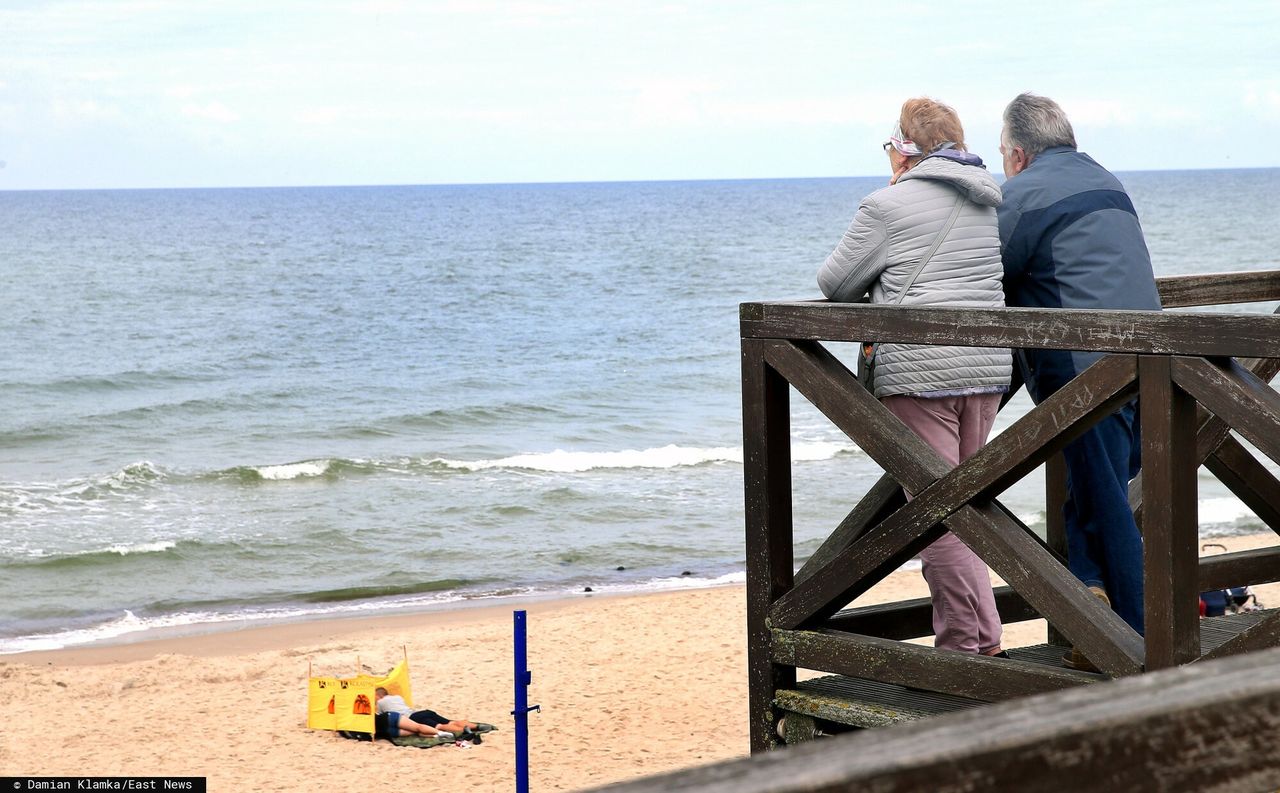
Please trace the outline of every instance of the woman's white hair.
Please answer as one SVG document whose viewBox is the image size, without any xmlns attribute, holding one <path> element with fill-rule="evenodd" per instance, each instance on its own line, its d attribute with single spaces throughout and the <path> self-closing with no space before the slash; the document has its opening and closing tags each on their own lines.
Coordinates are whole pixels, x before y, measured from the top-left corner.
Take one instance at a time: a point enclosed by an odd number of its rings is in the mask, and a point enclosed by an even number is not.
<svg viewBox="0 0 1280 793">
<path fill-rule="evenodd" d="M 1022 148 L 1028 158 L 1033 158 L 1048 148 L 1063 146 L 1076 149 L 1077 145 L 1072 127 L 1061 107 L 1051 99 L 1030 93 L 1022 93 L 1009 103 L 1003 114 L 1002 144 L 1009 148 Z"/>
</svg>

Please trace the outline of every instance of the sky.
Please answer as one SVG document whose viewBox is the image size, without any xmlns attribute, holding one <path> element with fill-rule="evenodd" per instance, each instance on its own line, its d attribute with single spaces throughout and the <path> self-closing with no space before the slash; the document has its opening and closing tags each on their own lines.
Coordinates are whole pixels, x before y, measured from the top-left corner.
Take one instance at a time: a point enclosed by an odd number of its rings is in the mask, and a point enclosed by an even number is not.
<svg viewBox="0 0 1280 793">
<path fill-rule="evenodd" d="M 632 2 L 452 0 L 337 2 L 318 0 L 80 0 L 76 2 L 0 1 L 0 189 L 531 182 L 868 176 L 889 173 L 882 147 L 904 99 L 925 94 L 957 108 L 970 146 L 997 168 L 1000 113 L 1012 96 L 1028 90 L 1058 99 L 1074 123 L 1080 148 L 1114 170 L 1280 166 L 1280 2 L 954 2 Z"/>
</svg>

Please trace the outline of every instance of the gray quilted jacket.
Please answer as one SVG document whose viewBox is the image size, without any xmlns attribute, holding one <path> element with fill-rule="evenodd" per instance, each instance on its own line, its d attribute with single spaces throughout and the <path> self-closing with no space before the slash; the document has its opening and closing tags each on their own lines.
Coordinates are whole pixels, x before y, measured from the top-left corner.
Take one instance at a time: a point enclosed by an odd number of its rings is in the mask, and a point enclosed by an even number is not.
<svg viewBox="0 0 1280 793">
<path fill-rule="evenodd" d="M 829 300 L 854 302 L 870 291 L 872 303 L 895 303 L 908 279 L 951 215 L 959 190 L 967 196 L 955 223 L 924 270 L 917 277 L 901 303 L 913 305 L 964 307 L 1004 307 L 1003 275 L 996 209 L 1001 201 L 1001 190 L 976 155 L 947 150 L 924 159 L 895 183 L 864 198 L 853 221 L 818 273 L 818 284 Z M 1010 381 L 1012 359 L 1008 349 L 910 345 L 883 343 L 877 351 L 873 392 L 878 398 L 891 395 L 942 396 L 1005 391 Z"/>
</svg>

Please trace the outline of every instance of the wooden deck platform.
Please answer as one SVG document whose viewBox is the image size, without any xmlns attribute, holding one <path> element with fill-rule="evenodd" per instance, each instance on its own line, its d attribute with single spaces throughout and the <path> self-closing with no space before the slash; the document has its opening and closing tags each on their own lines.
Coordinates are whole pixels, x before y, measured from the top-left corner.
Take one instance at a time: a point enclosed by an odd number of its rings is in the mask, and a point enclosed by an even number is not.
<svg viewBox="0 0 1280 793">
<path fill-rule="evenodd" d="M 775 707 L 787 714 L 783 727 L 786 743 L 797 743 L 811 739 L 823 722 L 854 728 L 876 728 L 984 706 L 991 703 L 982 700 L 908 688 L 904 686 L 838 675 L 829 675 L 799 682 L 794 689 L 777 690 L 774 701 Z M 1280 608 L 1205 619 L 1200 622 L 1201 645 L 1205 652 L 1210 652 L 1273 614 L 1280 613 Z M 1042 644 L 1008 650 L 1013 659 L 1062 669 L 1064 648 L 1057 645 Z M 1089 676 L 1099 682 L 1110 679 L 1105 675 L 1099 674 Z"/>
</svg>

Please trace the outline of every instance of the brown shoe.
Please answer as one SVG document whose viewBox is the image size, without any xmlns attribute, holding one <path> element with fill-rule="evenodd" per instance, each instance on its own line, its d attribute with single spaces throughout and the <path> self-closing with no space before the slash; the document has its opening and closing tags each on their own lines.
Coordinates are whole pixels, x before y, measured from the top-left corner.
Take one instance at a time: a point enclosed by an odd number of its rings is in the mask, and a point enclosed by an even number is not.
<svg viewBox="0 0 1280 793">
<path fill-rule="evenodd" d="M 1063 663 L 1068 667 L 1076 670 L 1097 673 L 1101 672 L 1086 656 L 1073 646 L 1063 657 Z M 1101 587 L 1089 586 L 1089 591 L 1102 601 L 1109 609 L 1111 604 L 1106 592 Z"/>
<path fill-rule="evenodd" d="M 1063 655 L 1062 660 L 1065 666 L 1075 670 L 1096 673 L 1101 672 L 1086 656 L 1077 649 L 1073 647 Z"/>
</svg>

